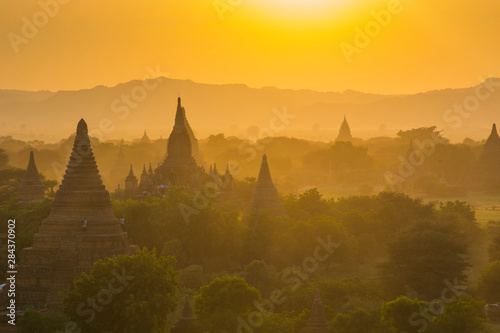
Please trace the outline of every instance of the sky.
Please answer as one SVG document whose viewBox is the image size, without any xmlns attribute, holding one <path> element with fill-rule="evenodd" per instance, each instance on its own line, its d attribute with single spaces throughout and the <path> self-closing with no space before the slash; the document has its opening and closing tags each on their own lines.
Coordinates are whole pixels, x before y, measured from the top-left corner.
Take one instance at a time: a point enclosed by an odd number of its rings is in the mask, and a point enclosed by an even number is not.
<svg viewBox="0 0 500 333">
<path fill-rule="evenodd" d="M 213 84 L 241 83 L 253 87 L 273 86 L 281 88 L 327 91 L 343 91 L 348 89 L 383 94 L 417 93 L 436 89 L 470 87 L 478 84 L 481 79 L 489 76 L 500 77 L 500 0 L 205 0 L 26 0 L 14 1 L 0 0 L 0 89 L 45 90 L 77 90 L 102 85 L 109 86 L 150 75 L 162 75 L 173 78 Z M 155 68 L 157 73 L 149 73 L 147 68 Z"/>
</svg>

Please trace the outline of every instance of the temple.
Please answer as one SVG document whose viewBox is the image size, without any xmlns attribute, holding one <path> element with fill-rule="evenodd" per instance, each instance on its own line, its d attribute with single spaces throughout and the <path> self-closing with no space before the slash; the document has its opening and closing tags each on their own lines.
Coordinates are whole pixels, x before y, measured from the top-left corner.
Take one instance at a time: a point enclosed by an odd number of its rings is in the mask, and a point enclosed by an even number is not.
<svg viewBox="0 0 500 333">
<path fill-rule="evenodd" d="M 150 140 L 146 132 L 146 131 L 145 129 L 143 136 L 140 141 L 142 143 L 150 143 Z"/>
<path fill-rule="evenodd" d="M 179 96 L 175 120 L 175 124 L 168 140 L 167 151 L 167 156 L 162 164 L 156 171 L 157 183 L 164 185 L 171 185 L 191 187 L 196 187 L 201 185 L 205 178 L 205 174 L 201 167 L 197 166 L 195 160 L 192 155 L 192 146 L 190 136 L 186 124 L 185 111 L 181 104 L 181 99 Z"/>
<path fill-rule="evenodd" d="M 496 124 L 493 124 L 491 132 L 484 146 L 484 148 L 478 162 L 478 173 L 477 173 L 480 178 L 480 182 L 488 187 L 497 188 L 500 182 L 500 138 L 497 132 Z"/>
<path fill-rule="evenodd" d="M 33 151 L 30 151 L 30 156 L 28 165 L 26 170 L 25 175 L 18 189 L 19 193 L 19 198 L 21 202 L 33 202 L 42 201 L 45 197 L 45 188 L 41 181 L 41 178 L 39 174 L 35 163 Z"/>
<path fill-rule="evenodd" d="M 339 133 L 336 139 L 336 141 L 343 141 L 352 142 L 352 138 L 351 131 L 346 119 L 346 117 L 344 114 L 344 119 L 340 128 Z"/>
<path fill-rule="evenodd" d="M 188 294 L 186 294 L 185 298 L 185 302 L 180 320 L 172 327 L 170 332 L 173 333 L 189 333 L 193 332 L 193 324 L 195 320 L 195 318 L 192 307 L 191 307 Z"/>
<path fill-rule="evenodd" d="M 180 96 L 177 101 L 177 107 L 175 117 L 175 123 L 167 143 L 167 153 L 163 162 L 154 171 L 150 163 L 148 171 L 145 163 L 143 167 L 138 188 L 136 187 L 132 169 L 125 182 L 124 199 L 129 198 L 138 198 L 148 195 L 154 195 L 159 196 L 163 195 L 169 186 L 183 186 L 191 190 L 197 189 L 208 182 L 219 181 L 219 178 L 228 179 L 232 184 L 233 178 L 227 169 L 226 174 L 222 178 L 220 175 L 211 173 L 207 174 L 202 166 L 198 166 L 195 157 L 196 154 L 200 159 L 198 148 L 198 142 L 186 118 L 186 112 L 181 103 Z M 229 183 L 224 189 L 227 191 L 231 187 Z"/>
<path fill-rule="evenodd" d="M 17 271 L 16 291 L 16 304 L 56 308 L 61 307 L 62 301 L 58 293 L 72 288 L 74 279 L 79 277 L 82 272 L 90 273 L 94 262 L 100 259 L 125 254 L 133 254 L 135 248 L 127 243 L 127 234 L 122 231 L 119 220 L 114 216 L 109 194 L 102 182 L 89 139 L 87 125 L 82 118 L 78 124 L 73 148 L 64 177 L 53 202 L 50 214 L 41 224 L 39 231 L 34 237 L 32 247 L 21 250 L 19 263 L 16 267 Z M 87 220 L 86 230 L 82 230 L 83 220 Z"/>
<path fill-rule="evenodd" d="M 316 295 L 312 306 L 310 311 L 310 315 L 309 319 L 304 327 L 301 332 L 304 333 L 330 333 L 330 328 L 326 319 L 324 307 L 321 299 L 319 293 L 319 287 L 317 287 Z"/>
<path fill-rule="evenodd" d="M 250 210 L 260 212 L 264 210 L 269 210 L 272 214 L 277 216 L 282 215 L 286 215 L 286 212 L 282 204 L 279 199 L 277 190 L 273 183 L 270 172 L 266 155 L 264 153 L 257 182 L 253 192 L 253 196 L 250 205 Z"/>
</svg>

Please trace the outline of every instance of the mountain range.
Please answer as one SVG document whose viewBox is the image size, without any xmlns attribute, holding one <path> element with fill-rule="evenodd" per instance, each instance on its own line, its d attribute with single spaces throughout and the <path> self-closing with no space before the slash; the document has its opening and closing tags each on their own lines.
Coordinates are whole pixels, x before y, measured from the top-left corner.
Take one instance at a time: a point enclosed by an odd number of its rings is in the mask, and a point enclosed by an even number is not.
<svg viewBox="0 0 500 333">
<path fill-rule="evenodd" d="M 444 131 L 443 135 L 455 141 L 461 141 L 466 137 L 484 140 L 493 122 L 500 122 L 500 78 L 490 78 L 473 87 L 457 89 L 446 89 L 406 95 L 379 95 L 348 90 L 343 92 L 321 92 L 309 90 L 278 89 L 274 87 L 252 88 L 242 84 L 227 84 L 221 85 L 198 83 L 192 81 L 161 77 L 145 81 L 134 80 L 111 87 L 99 86 L 89 89 L 70 91 L 63 90 L 55 92 L 45 91 L 0 90 L 0 136 L 10 135 L 16 138 L 54 141 L 72 134 L 79 119 L 84 118 L 88 123 L 91 134 L 102 139 L 139 138 L 146 129 L 150 138 L 168 137 L 173 125 L 177 101 L 180 95 L 189 121 L 197 136 L 202 138 L 210 134 L 224 133 L 230 135 L 255 137 L 262 130 L 263 135 L 287 135 L 326 141 L 334 140 L 344 116 L 347 117 L 353 136 L 365 138 L 372 136 L 394 135 L 399 130 L 434 125 Z M 279 120 L 274 119 L 285 112 L 289 115 L 283 127 Z"/>
</svg>

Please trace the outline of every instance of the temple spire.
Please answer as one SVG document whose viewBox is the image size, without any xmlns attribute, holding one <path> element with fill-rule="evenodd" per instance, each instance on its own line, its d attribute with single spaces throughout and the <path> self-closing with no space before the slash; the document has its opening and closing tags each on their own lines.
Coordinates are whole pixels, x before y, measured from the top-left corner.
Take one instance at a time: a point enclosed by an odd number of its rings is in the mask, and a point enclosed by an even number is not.
<svg viewBox="0 0 500 333">
<path fill-rule="evenodd" d="M 497 131 L 496 124 L 494 123 L 490 134 L 485 144 L 484 143 L 484 148 L 483 152 L 480 157 L 480 163 L 484 165 L 488 165 L 489 171 L 498 175 L 499 173 L 498 169 L 500 166 L 500 138 Z"/>
<path fill-rule="evenodd" d="M 142 138 L 141 139 L 141 143 L 149 143 L 150 141 L 150 140 L 147 134 L 146 130 L 144 130 L 144 133 Z"/>
<path fill-rule="evenodd" d="M 253 197 L 250 205 L 250 209 L 254 211 L 261 211 L 267 209 L 274 215 L 285 215 L 286 213 L 284 208 L 279 199 L 277 191 L 273 183 L 270 172 L 266 154 L 263 154 L 262 161 L 258 177 L 253 193 Z"/>
<path fill-rule="evenodd" d="M 178 161 L 175 163 L 190 163 L 192 159 L 192 147 L 190 138 L 187 129 L 185 125 L 185 119 L 180 97 L 179 96 L 175 120 L 175 124 L 169 138 L 167 146 L 167 158 L 164 162 L 164 164 L 170 162 L 169 160 L 173 159 Z"/>
<path fill-rule="evenodd" d="M 187 293 L 185 296 L 185 301 L 181 316 L 181 317 L 177 323 L 172 327 L 171 332 L 174 333 L 185 333 L 192 332 L 192 327 L 195 320 L 195 318 L 194 313 L 189 300 L 189 296 Z"/>
<path fill-rule="evenodd" d="M 178 102 L 175 120 L 175 126 L 179 126 L 186 127 L 185 124 L 185 110 L 183 110 L 183 108 L 181 104 L 181 99 L 182 98 L 178 97 Z"/>
<path fill-rule="evenodd" d="M 257 182 L 257 186 L 264 187 L 274 187 L 270 172 L 266 154 L 264 154 L 262 160 L 258 178 Z"/>
<path fill-rule="evenodd" d="M 302 330 L 302 333 L 326 333 L 330 332 L 330 328 L 326 319 L 324 307 L 319 293 L 319 285 L 316 288 L 316 295 L 314 299 L 313 304 L 310 311 L 310 316 L 308 321 Z"/>
<path fill-rule="evenodd" d="M 28 165 L 23 179 L 18 189 L 20 201 L 25 202 L 42 201 L 45 197 L 45 188 L 41 181 L 41 178 L 38 171 L 35 162 L 33 149 L 32 151 L 31 149 Z"/>
<path fill-rule="evenodd" d="M 131 163 L 128 177 L 135 177 L 133 172 L 133 168 Z"/>
<path fill-rule="evenodd" d="M 346 115 L 344 115 L 344 119 L 340 128 L 339 133 L 337 137 L 336 141 L 344 141 L 351 142 L 352 140 L 352 138 L 351 131 L 346 119 Z"/>
</svg>

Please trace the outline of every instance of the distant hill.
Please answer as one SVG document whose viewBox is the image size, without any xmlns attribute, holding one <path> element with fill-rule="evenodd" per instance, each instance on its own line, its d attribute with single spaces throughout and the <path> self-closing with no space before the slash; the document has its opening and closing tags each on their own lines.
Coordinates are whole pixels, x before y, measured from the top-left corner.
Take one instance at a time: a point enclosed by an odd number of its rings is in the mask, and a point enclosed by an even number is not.
<svg viewBox="0 0 500 333">
<path fill-rule="evenodd" d="M 342 93 L 283 89 L 267 87 L 257 89 L 238 84 L 217 85 L 196 83 L 192 81 L 162 78 L 157 88 L 150 91 L 141 88 L 144 84 L 155 85 L 155 80 L 143 81 L 135 80 L 112 87 L 97 86 L 91 89 L 51 92 L 46 91 L 34 92 L 14 90 L 0 90 L 0 136 L 9 135 L 24 139 L 56 140 L 73 132 L 79 119 L 85 118 L 91 130 L 99 128 L 99 124 L 103 123 L 103 139 L 111 139 L 140 137 L 146 128 L 150 137 L 168 136 L 173 125 L 177 97 L 180 95 L 192 128 L 202 137 L 212 133 L 224 132 L 230 135 L 245 136 L 249 127 L 269 128 L 274 115 L 273 109 L 284 110 L 296 116 L 280 135 L 314 135 L 315 131 L 326 131 L 326 141 L 334 139 L 345 113 L 354 136 L 367 137 L 367 132 L 394 135 L 396 130 L 435 125 L 445 130 L 444 136 L 460 141 L 467 136 L 479 139 L 486 137 L 493 122 L 500 122 L 500 78 L 488 79 L 489 86 L 495 90 L 490 97 L 480 102 L 477 109 L 467 118 L 457 113 L 450 113 L 446 121 L 445 112 L 456 104 L 474 101 L 476 87 L 460 89 L 447 89 L 410 95 L 377 95 L 348 90 Z M 137 102 L 131 99 L 129 106 L 121 99 L 136 93 Z M 464 121 L 456 128 L 452 128 L 460 119 Z M 108 126 L 115 126 L 113 130 L 106 133 Z M 130 114 L 125 116 L 127 108 Z M 147 96 L 141 95 L 146 90 Z"/>
</svg>

